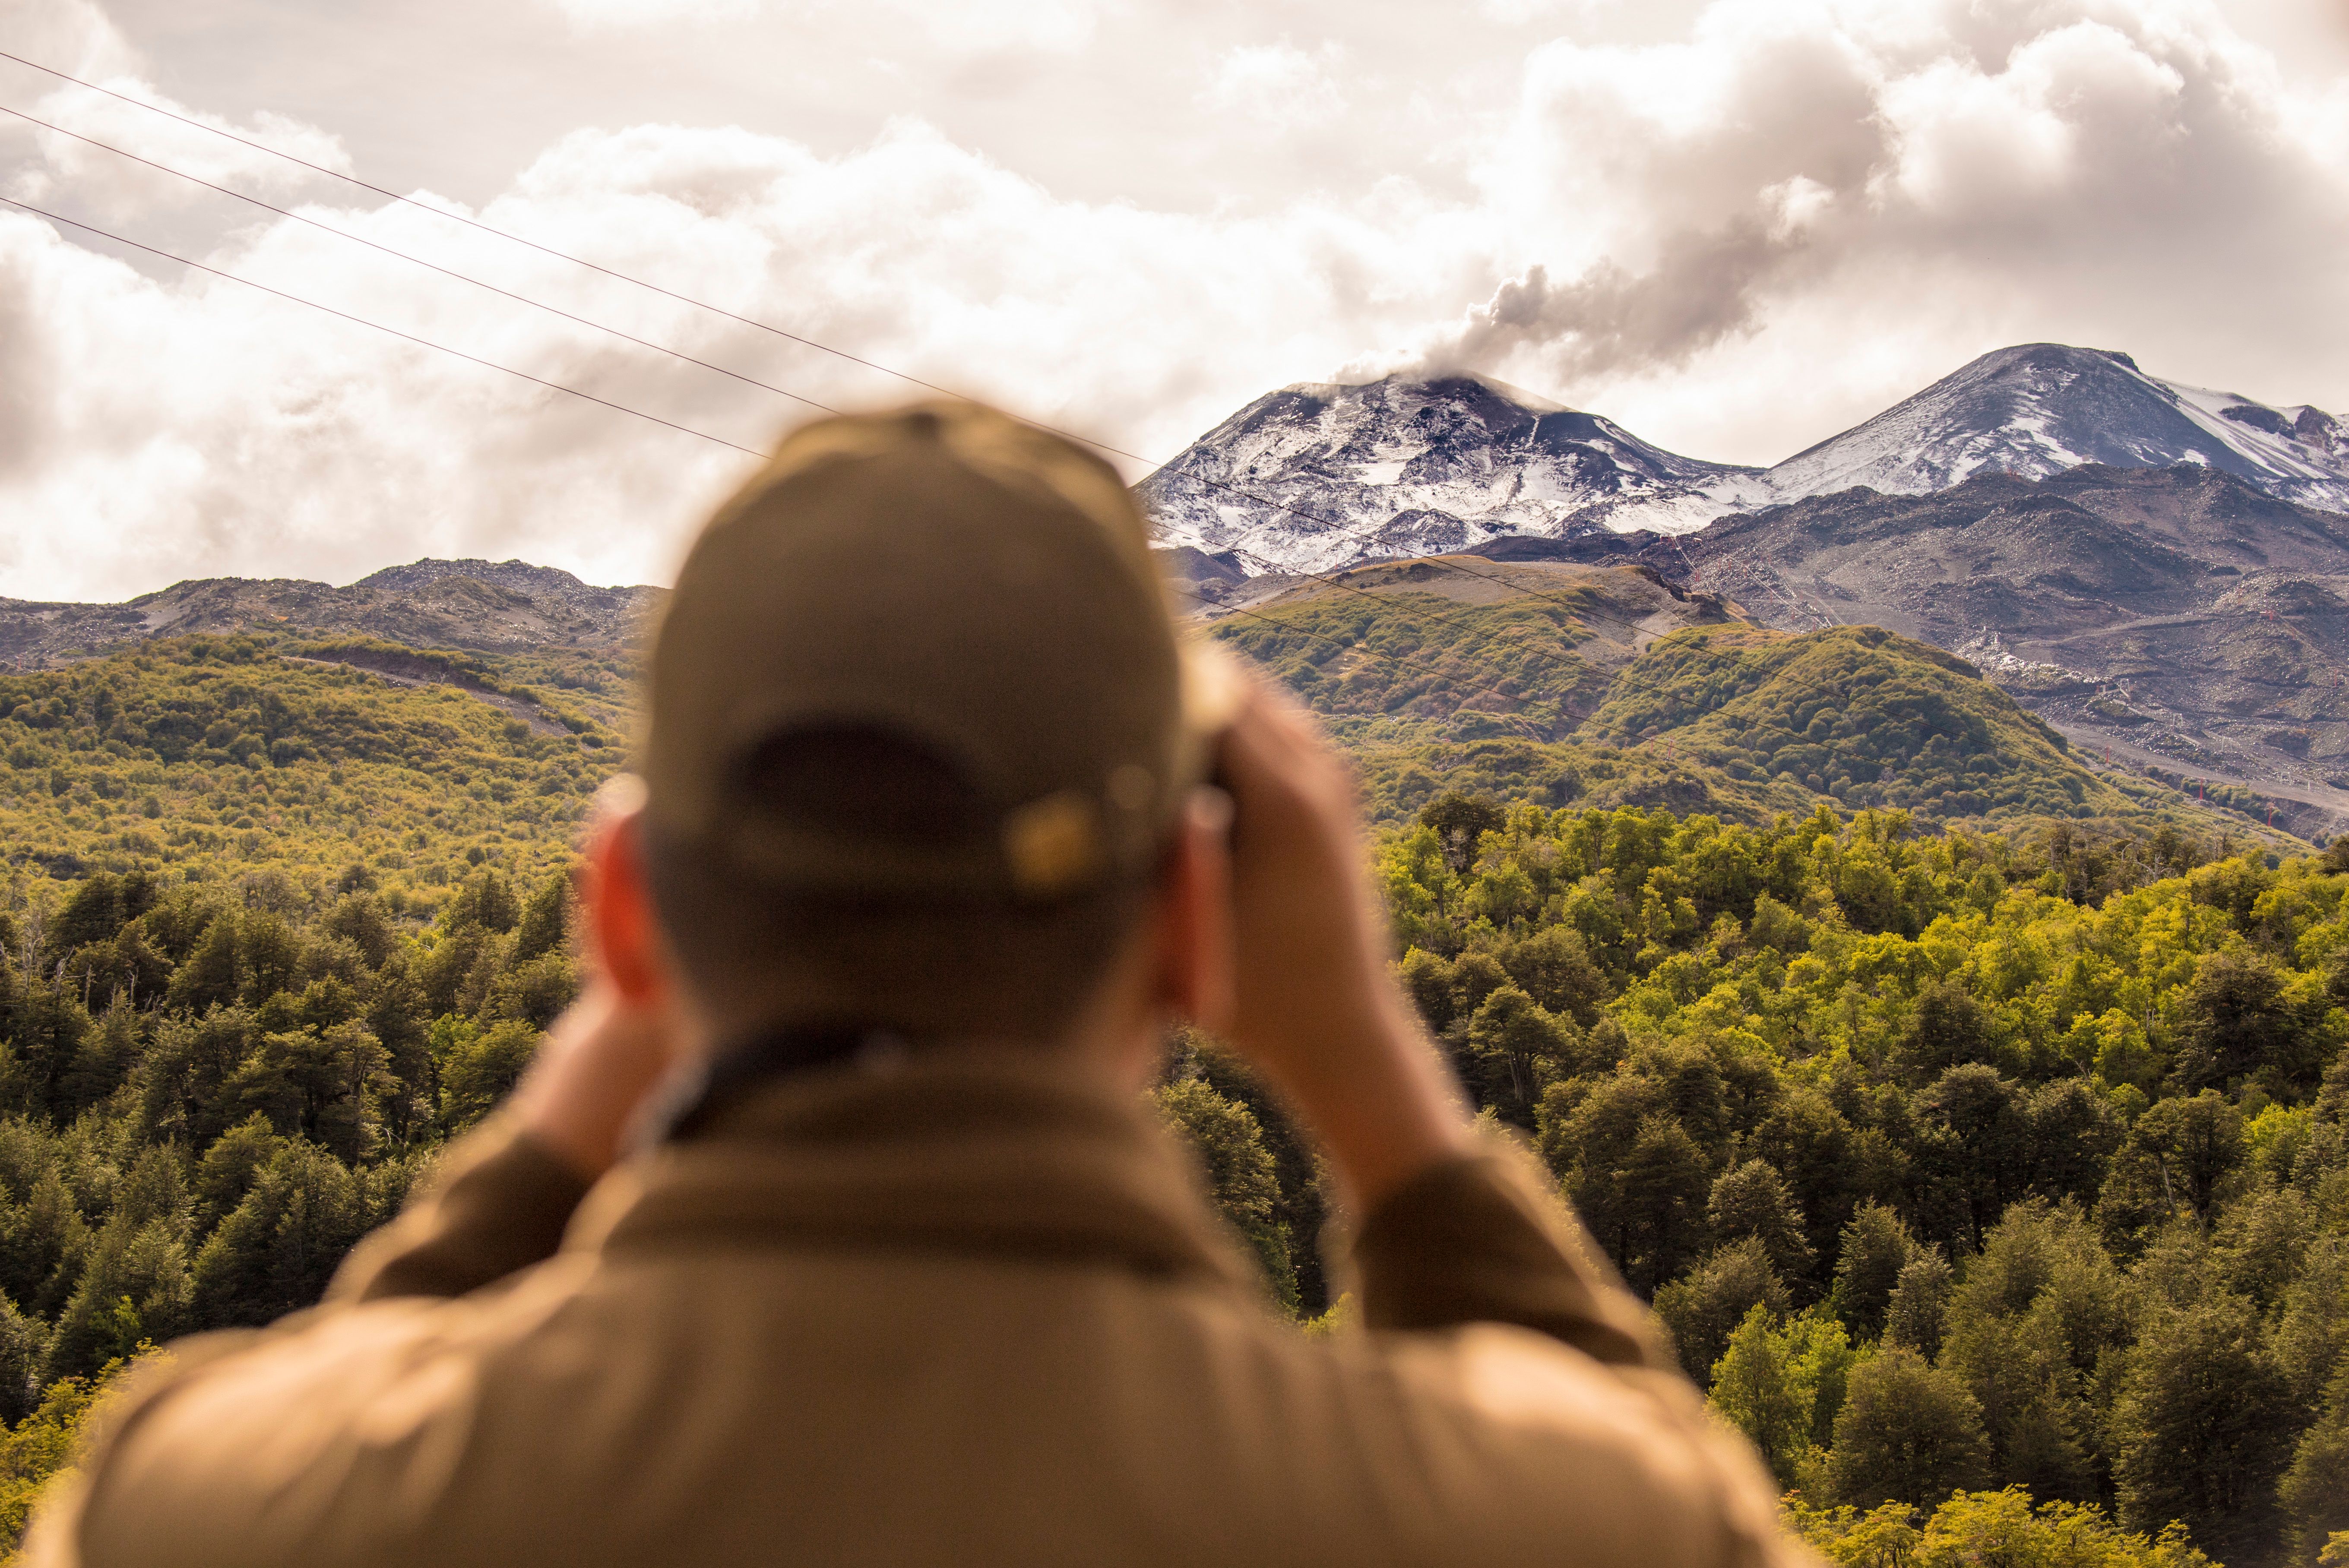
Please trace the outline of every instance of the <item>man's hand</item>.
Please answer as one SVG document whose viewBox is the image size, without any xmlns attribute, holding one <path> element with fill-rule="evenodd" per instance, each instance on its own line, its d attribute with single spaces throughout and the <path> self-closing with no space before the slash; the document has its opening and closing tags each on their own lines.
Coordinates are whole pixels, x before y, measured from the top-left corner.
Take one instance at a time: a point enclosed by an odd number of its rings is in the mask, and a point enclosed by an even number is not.
<svg viewBox="0 0 2349 1568">
<path fill-rule="evenodd" d="M 677 1059 L 679 1034 L 673 995 L 662 976 L 642 868 L 638 820 L 642 807 L 641 787 L 625 776 L 600 790 L 584 850 L 576 889 L 582 914 L 583 965 L 589 978 L 579 998 L 552 1026 L 537 1057 L 511 1097 L 511 1110 L 533 1137 L 591 1181 L 613 1165 L 637 1110 Z"/>
<path fill-rule="evenodd" d="M 1358 806 L 1348 769 L 1293 700 L 1259 680 L 1223 745 L 1223 778 L 1234 799 L 1233 900 L 1238 960 L 1236 1008 L 1229 1032 L 1237 1047 L 1282 1088 L 1322 1138 L 1362 1213 L 1429 1167 L 1467 1150 L 1471 1135 L 1457 1089 L 1390 972 L 1384 917 L 1367 878 Z"/>
<path fill-rule="evenodd" d="M 532 1136 L 588 1181 L 597 1179 L 617 1161 L 622 1142 L 638 1109 L 669 1068 L 674 1057 L 671 1032 L 661 1014 L 629 1005 L 608 978 L 596 977 L 551 1027 L 536 1058 L 510 1098 L 510 1110 Z"/>
</svg>

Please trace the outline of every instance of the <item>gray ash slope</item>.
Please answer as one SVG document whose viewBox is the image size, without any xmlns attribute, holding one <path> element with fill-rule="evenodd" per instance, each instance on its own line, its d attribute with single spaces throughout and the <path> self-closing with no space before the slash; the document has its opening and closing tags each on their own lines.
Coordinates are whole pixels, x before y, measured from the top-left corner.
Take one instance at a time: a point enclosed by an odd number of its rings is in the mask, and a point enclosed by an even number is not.
<svg viewBox="0 0 2349 1568">
<path fill-rule="evenodd" d="M 1215 428 L 1138 487 L 1164 545 L 1225 556 L 1245 572 L 1321 572 L 1370 561 L 1471 550 L 1506 537 L 1571 538 L 1607 531 L 1689 533 L 1725 516 L 1863 486 L 1885 495 L 1929 495 L 1985 473 L 2042 478 L 2091 463 L 2147 469 L 2196 463 L 2302 506 L 2349 511 L 2349 429 L 2311 406 L 2274 406 L 2147 376 L 2125 354 L 2039 343 L 1990 353 L 1868 421 L 1764 470 L 1708 462 L 1662 450 L 1607 420 L 1482 377 L 1391 378 L 1361 386 L 1298 385 L 1258 399 Z"/>
<path fill-rule="evenodd" d="M 299 579 L 193 579 L 115 605 L 0 599 L 0 658 L 15 668 L 41 668 L 150 638 L 202 633 L 254 632 L 365 635 L 414 646 L 508 653 L 552 647 L 602 649 L 628 644 L 661 591 L 648 587 L 595 587 L 563 571 L 521 562 L 425 560 L 385 570 L 346 587 Z"/>
<path fill-rule="evenodd" d="M 2075 739 L 2177 773 L 2280 788 L 2349 823 L 2349 517 L 2286 502 L 2216 465 L 2183 463 L 2161 469 L 2082 465 L 2038 480 L 1985 471 L 1938 494 L 1903 498 L 1857 489 L 1730 518 L 1684 538 L 1621 542 L 1671 580 L 1730 597 L 1764 624 L 1798 632 L 1842 623 L 1878 624 L 1957 653 Z"/>
</svg>

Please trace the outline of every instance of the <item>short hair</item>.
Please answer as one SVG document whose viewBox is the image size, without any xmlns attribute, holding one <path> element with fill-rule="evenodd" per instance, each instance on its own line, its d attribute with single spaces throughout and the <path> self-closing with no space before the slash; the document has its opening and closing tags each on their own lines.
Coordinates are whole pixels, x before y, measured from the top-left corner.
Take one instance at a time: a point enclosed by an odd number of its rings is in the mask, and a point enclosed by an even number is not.
<svg viewBox="0 0 2349 1568">
<path fill-rule="evenodd" d="M 669 836 L 647 821 L 644 849 L 653 907 L 689 985 L 731 1024 L 885 1028 L 912 1040 L 948 1037 L 1050 1040 L 1064 1033 L 1136 927 L 1165 858 L 1154 855 L 1143 874 L 1114 878 L 1046 903 L 1001 895 L 917 897 L 843 887 L 790 885 L 766 879 L 719 848 Z M 751 758 L 757 791 L 767 812 L 843 840 L 879 845 L 935 844 L 993 829 L 993 820 L 958 770 L 919 746 L 878 730 L 855 727 L 798 733 Z"/>
</svg>

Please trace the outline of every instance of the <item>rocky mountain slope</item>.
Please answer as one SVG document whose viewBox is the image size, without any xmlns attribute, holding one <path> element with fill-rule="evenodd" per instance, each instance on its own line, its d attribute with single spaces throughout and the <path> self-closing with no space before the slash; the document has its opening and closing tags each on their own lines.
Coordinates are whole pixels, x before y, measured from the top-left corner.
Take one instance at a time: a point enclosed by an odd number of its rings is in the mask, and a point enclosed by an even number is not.
<svg viewBox="0 0 2349 1568">
<path fill-rule="evenodd" d="M 650 587 L 593 587 L 567 573 L 518 562 L 420 560 L 341 587 L 305 580 L 222 578 L 192 580 L 114 605 L 0 600 L 0 663 L 17 670 L 43 668 L 150 637 L 248 631 L 367 635 L 413 646 L 503 652 L 610 648 L 628 642 L 660 591 Z"/>
<path fill-rule="evenodd" d="M 1165 545 L 1226 556 L 1238 572 L 1320 572 L 1372 560 L 1472 550 L 1506 537 L 1570 538 L 1608 531 L 1692 533 L 1717 518 L 1862 487 L 1890 495 L 1932 494 L 1987 472 L 2042 478 L 2087 464 L 2150 469 L 2189 463 L 2236 477 L 2263 493 L 2313 508 L 2349 511 L 2349 429 L 2313 407 L 2273 406 L 2147 376 L 2126 354 L 2037 343 L 1993 351 L 1868 421 L 1764 470 L 1712 463 L 1663 451 L 1608 421 L 1483 377 L 1391 378 L 1361 386 L 1298 385 L 1257 400 L 1203 438 L 1138 487 Z"/>
<path fill-rule="evenodd" d="M 1994 351 L 1860 425 L 1772 467 L 1765 475 L 1772 500 L 1790 501 L 1863 486 L 1887 494 L 1920 495 L 1945 490 L 1976 474 L 2001 473 L 2041 479 L 2087 464 L 2158 469 L 2189 462 L 2233 475 L 2271 496 L 2336 511 L 2349 511 L 2349 432 L 2324 411 L 2303 406 L 2279 407 L 2147 375 L 2124 353 L 2034 343 Z"/>
<path fill-rule="evenodd" d="M 2253 784 L 2276 799 L 2296 831 L 2332 834 L 2349 828 L 2349 517 L 2290 504 L 2214 466 L 2183 464 L 2167 469 L 2075 468 L 2038 480 L 1985 472 L 1935 495 L 1907 498 L 1855 490 L 1723 520 L 1685 538 L 1620 542 L 1671 581 L 1730 596 L 1770 625 L 1801 631 L 1843 624 L 1880 625 L 1958 653 L 2082 745 L 2178 778 Z"/>
</svg>

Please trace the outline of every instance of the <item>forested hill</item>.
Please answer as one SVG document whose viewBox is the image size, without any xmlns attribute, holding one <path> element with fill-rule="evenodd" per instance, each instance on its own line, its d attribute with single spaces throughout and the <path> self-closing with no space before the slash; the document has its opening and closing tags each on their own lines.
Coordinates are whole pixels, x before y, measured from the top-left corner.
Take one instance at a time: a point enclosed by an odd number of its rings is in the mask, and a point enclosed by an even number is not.
<svg viewBox="0 0 2349 1568">
<path fill-rule="evenodd" d="M 2127 778 L 2091 772 L 1947 656 L 1861 630 L 1790 638 L 1718 619 L 1606 646 L 1562 604 L 1520 593 L 1445 611 L 1497 615 L 1447 645 L 1405 614 L 1330 593 L 1231 618 L 1228 633 L 1296 674 L 1361 758 L 1381 812 L 1376 870 L 1395 920 L 1399 975 L 1482 1109 L 1537 1148 L 1725 1418 L 1752 1433 L 1790 1489 L 1790 1516 L 1839 1561 L 2312 1563 L 2349 1511 L 2349 851 L 2316 857 Z M 631 663 L 617 652 L 431 653 L 372 641 L 180 638 L 0 682 L 0 1531 L 14 1529 L 111 1367 L 186 1329 L 261 1322 L 313 1298 L 342 1254 L 512 1083 L 574 988 L 564 872 L 587 794 L 619 762 Z M 1346 1323 L 1313 1252 L 1328 1206 L 1315 1155 L 1268 1092 L 1209 1039 L 1182 1041 L 1156 1101 L 1201 1153 L 1220 1210 L 1263 1261 L 1269 1295 L 1319 1334 Z M 1495 624 L 1522 624 L 1562 655 L 1464 719 L 1467 648 Z M 1593 739 L 1486 733 L 1560 689 Z M 1360 614 L 1363 640 L 1433 667 L 1427 686 L 1323 650 Z M 1568 598 L 1586 621 L 1637 604 Z"/>
<path fill-rule="evenodd" d="M 1378 867 L 1398 925 L 1403 980 L 1487 1110 L 1527 1132 L 1627 1280 L 1654 1301 L 1690 1373 L 1767 1454 L 1815 1539 L 1853 1564 L 1910 1561 L 1922 1512 L 1958 1489 L 2025 1488 L 2022 1514 L 1993 1499 L 1942 1510 L 1919 1562 L 2184 1562 L 2064 1506 L 2101 1509 L 2149 1536 L 2179 1521 L 2194 1546 L 2228 1563 L 2309 1563 L 2349 1522 L 2349 857 L 2212 860 L 2171 831 L 2091 843 L 2061 824 L 2025 840 L 1923 833 L 1900 813 L 1818 814 L 1755 830 L 1658 812 L 1497 808 L 1452 797 L 1383 842 Z"/>
<path fill-rule="evenodd" d="M 616 736 L 601 722 L 626 679 L 583 655 L 484 662 L 367 642 L 268 643 L 242 636 L 171 639 L 55 672 L 0 678 L 0 822 L 5 826 L 0 934 L 0 1415 L 18 1425 L 0 1444 L 0 1532 L 12 1532 L 90 1397 L 89 1377 L 141 1346 L 205 1325 L 259 1323 L 311 1300 L 357 1237 L 390 1213 L 446 1139 L 481 1115 L 512 1083 L 574 988 L 565 909 L 572 841 L 588 795 L 622 760 Z M 398 664 L 388 679 L 344 661 Z"/>
<path fill-rule="evenodd" d="M 1979 828 L 2046 818 L 2173 827 L 2207 834 L 2262 830 L 2277 804 L 2244 789 L 2211 789 L 2202 799 L 2079 751 L 1957 656 L 1876 627 L 1837 627 L 1800 635 L 1753 626 L 1732 602 L 1680 591 L 1635 567 L 1440 558 L 1376 565 L 1209 607 L 1211 630 L 1272 671 L 1314 707 L 1359 759 L 1373 815 L 1400 820 L 1447 789 L 1532 797 L 1551 805 L 1662 806 L 1757 824 L 1783 812 L 1897 808 L 1928 821 Z"/>
</svg>

